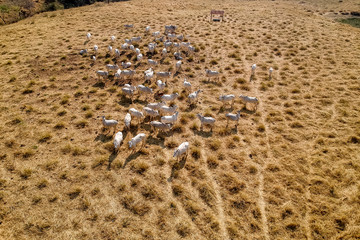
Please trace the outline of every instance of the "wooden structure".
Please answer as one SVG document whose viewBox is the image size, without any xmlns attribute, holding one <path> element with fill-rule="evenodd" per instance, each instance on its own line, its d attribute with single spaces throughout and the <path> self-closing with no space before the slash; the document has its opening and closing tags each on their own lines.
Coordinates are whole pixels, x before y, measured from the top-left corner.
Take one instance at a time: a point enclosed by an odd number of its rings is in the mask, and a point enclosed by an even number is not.
<svg viewBox="0 0 360 240">
<path fill-rule="evenodd" d="M 220 10 L 211 10 L 210 15 L 210 21 L 224 21 L 224 11 Z"/>
</svg>

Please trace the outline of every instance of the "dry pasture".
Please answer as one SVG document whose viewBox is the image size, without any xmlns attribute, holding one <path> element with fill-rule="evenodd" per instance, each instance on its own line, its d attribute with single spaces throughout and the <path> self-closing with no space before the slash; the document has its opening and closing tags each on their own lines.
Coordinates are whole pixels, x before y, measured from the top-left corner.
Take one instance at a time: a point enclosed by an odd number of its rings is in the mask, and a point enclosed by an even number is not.
<svg viewBox="0 0 360 240">
<path fill-rule="evenodd" d="M 106 5 L 101 3 L 74 9 L 40 14 L 14 24 L 0 27 L 0 239 L 284 239 L 360 239 L 360 96 L 360 30 L 337 22 L 318 12 L 343 9 L 338 1 L 324 1 L 324 7 L 311 1 L 243 1 L 227 0 L 220 2 L 208 0 L 190 1 L 153 1 L 133 0 Z M 184 57 L 182 71 L 168 81 L 167 93 L 178 92 L 179 120 L 170 133 L 155 135 L 151 132 L 148 121 L 133 125 L 130 131 L 124 131 L 124 142 L 118 154 L 113 153 L 113 135 L 102 129 L 101 116 L 119 120 L 118 131 L 124 128 L 123 118 L 130 107 L 141 109 L 146 103 L 143 97 L 134 99 L 132 103 L 122 96 L 121 87 L 124 81 L 117 83 L 111 78 L 105 81 L 98 80 L 94 71 L 105 70 L 105 63 L 114 63 L 114 58 L 105 54 L 112 34 L 118 37 L 113 47 L 118 49 L 126 37 L 143 36 L 139 46 L 143 54 L 151 37 L 143 32 L 148 25 L 155 31 L 162 31 L 170 23 L 178 26 L 177 34 L 183 34 L 197 49 L 193 57 Z M 193 85 L 193 90 L 203 89 L 197 105 L 189 106 L 182 85 L 185 76 Z M 145 147 L 131 155 L 126 143 L 141 131 L 149 135 Z M 238 98 L 240 94 L 255 96 L 260 100 L 257 112 L 246 111 Z M 177 162 L 172 157 L 174 149 L 185 140 L 191 142 L 188 159 Z M 133 61 L 135 56 L 123 54 L 118 61 L 131 60 L 138 73 L 132 82 L 136 85 L 143 83 L 142 71 L 150 67 L 143 62 L 139 65 Z M 212 132 L 206 127 L 201 131 L 196 112 L 215 117 L 216 125 Z M 232 123 L 226 128 L 225 113 L 243 109 L 238 127 Z M 218 98 L 222 93 L 237 95 L 233 110 L 228 106 L 222 108 Z M 225 22 L 208 22 L 210 9 L 225 9 Z M 99 55 L 94 66 L 89 56 L 81 57 L 79 51 L 87 47 L 91 54 L 94 43 L 99 46 Z M 154 71 L 174 71 L 176 60 L 168 56 Z M 207 82 L 205 68 L 221 71 L 219 82 Z M 360 10 L 356 1 L 346 1 L 347 10 Z M 256 75 L 250 83 L 251 66 L 257 63 Z M 269 66 L 274 68 L 272 79 L 267 78 Z M 159 61 L 162 43 L 153 58 Z M 132 30 L 125 30 L 123 24 L 135 24 Z M 92 32 L 92 39 L 86 43 L 86 32 Z"/>
</svg>

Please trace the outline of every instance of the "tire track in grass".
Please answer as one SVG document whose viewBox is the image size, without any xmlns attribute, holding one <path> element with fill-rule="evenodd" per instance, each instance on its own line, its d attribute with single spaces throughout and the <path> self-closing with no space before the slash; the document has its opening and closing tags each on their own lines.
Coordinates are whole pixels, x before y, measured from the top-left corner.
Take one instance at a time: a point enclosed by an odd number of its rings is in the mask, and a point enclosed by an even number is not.
<svg viewBox="0 0 360 240">
<path fill-rule="evenodd" d="M 172 201 L 177 203 L 177 208 L 182 216 L 187 216 L 188 220 L 188 221 L 191 225 L 191 228 L 196 231 L 195 235 L 194 237 L 198 239 L 200 239 L 201 238 L 197 238 L 196 235 L 200 236 L 198 237 L 202 236 L 201 232 L 200 230 L 192 220 L 183 207 L 183 206 L 182 202 L 175 198 L 172 193 L 173 192 L 172 187 L 172 169 L 168 166 L 170 165 L 166 164 L 165 175 L 165 176 L 169 176 L 166 181 L 166 188 L 168 193 L 169 199 L 173 200 Z M 172 157 L 169 151 L 164 151 L 165 153 L 165 159 L 169 159 L 168 160 L 172 159 Z"/>
<path fill-rule="evenodd" d="M 219 188 L 218 184 L 211 171 L 206 167 L 204 167 L 205 171 L 205 174 L 208 179 L 210 179 L 215 192 L 216 203 L 216 207 L 218 214 L 220 231 L 221 233 L 222 239 L 229 239 L 229 237 L 225 225 L 226 227 L 226 219 L 224 215 L 224 205 Z M 201 156 L 204 156 L 203 159 L 207 159 L 205 158 L 207 157 L 202 150 L 201 151 Z"/>
<path fill-rule="evenodd" d="M 259 206 L 261 214 L 261 217 L 263 229 L 263 233 L 266 240 L 270 240 L 269 232 L 268 223 L 266 212 L 266 202 L 264 199 L 264 181 L 263 170 L 265 166 L 266 168 L 267 162 L 265 158 L 264 161 L 264 166 L 259 165 L 261 164 L 255 163 L 259 171 L 258 175 L 259 183 L 258 193 L 259 197 Z M 267 127 L 264 120 L 263 115 L 262 113 L 260 117 L 262 123 L 264 124 L 264 129 L 266 145 L 267 150 L 265 151 L 269 154 L 268 158 L 272 158 L 273 160 L 273 156 L 271 150 L 267 133 Z M 253 80 L 253 75 L 250 79 L 252 80 L 255 94 L 257 96 L 259 96 L 258 90 L 258 86 L 255 86 L 255 82 L 257 82 Z M 257 111 L 264 112 L 261 105 L 259 103 Z M 247 61 L 244 65 L 244 66 L 248 66 L 248 65 Z"/>
</svg>

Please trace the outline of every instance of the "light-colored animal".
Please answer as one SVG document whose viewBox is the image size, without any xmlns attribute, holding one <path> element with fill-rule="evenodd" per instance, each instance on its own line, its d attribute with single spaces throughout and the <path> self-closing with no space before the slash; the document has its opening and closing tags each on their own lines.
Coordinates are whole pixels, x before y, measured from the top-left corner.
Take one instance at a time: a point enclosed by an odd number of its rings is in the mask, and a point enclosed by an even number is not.
<svg viewBox="0 0 360 240">
<path fill-rule="evenodd" d="M 231 94 L 229 95 L 221 95 L 219 98 L 220 101 L 224 103 L 223 104 L 224 106 L 226 102 L 231 102 L 231 107 L 233 106 L 235 98 L 235 95 Z"/>
<path fill-rule="evenodd" d="M 149 27 L 148 25 L 145 29 L 145 32 L 148 33 L 149 33 L 149 32 L 151 29 L 150 25 Z"/>
<path fill-rule="evenodd" d="M 155 37 L 158 37 L 160 34 L 160 32 L 158 31 L 154 32 L 151 34 Z"/>
<path fill-rule="evenodd" d="M 147 104 L 147 107 L 152 108 L 150 109 L 158 110 L 163 106 L 166 104 L 164 102 L 160 102 L 158 103 L 151 103 Z"/>
<path fill-rule="evenodd" d="M 179 51 L 180 52 L 175 52 L 174 55 L 175 59 L 178 60 L 182 60 L 183 58 L 181 56 L 181 52 Z"/>
<path fill-rule="evenodd" d="M 151 81 L 151 79 L 152 79 L 154 75 L 154 70 L 153 72 L 152 68 L 147 69 L 149 70 L 144 71 L 145 82 L 146 81 Z"/>
<path fill-rule="evenodd" d="M 135 51 L 135 49 L 134 45 L 130 45 L 129 48 L 130 50 Z"/>
<path fill-rule="evenodd" d="M 168 114 L 174 114 L 176 112 L 177 108 L 177 106 L 175 105 L 171 107 L 164 105 L 165 106 L 161 106 L 159 110 L 162 115 L 165 113 Z"/>
<path fill-rule="evenodd" d="M 125 43 L 130 44 L 133 42 L 129 39 L 125 39 Z"/>
<path fill-rule="evenodd" d="M 148 46 L 149 52 L 152 53 L 154 52 L 157 45 L 156 43 L 150 43 Z"/>
<path fill-rule="evenodd" d="M 127 43 L 125 43 L 121 45 L 121 47 L 124 51 L 125 50 L 129 48 L 129 44 Z"/>
<path fill-rule="evenodd" d="M 219 79 L 219 73 L 218 71 L 214 71 L 207 69 L 205 71 L 206 75 L 209 79 L 211 78 L 215 78 Z"/>
<path fill-rule="evenodd" d="M 164 42 L 164 36 L 162 36 L 158 38 L 154 37 L 156 38 L 154 39 L 156 42 L 161 41 L 159 42 Z"/>
<path fill-rule="evenodd" d="M 184 37 L 182 33 L 181 35 L 177 35 L 176 37 L 178 40 L 183 41 Z"/>
<path fill-rule="evenodd" d="M 124 84 L 124 87 L 128 88 L 134 91 L 136 91 L 136 86 L 133 86 L 129 84 Z"/>
<path fill-rule="evenodd" d="M 180 95 L 177 93 L 173 93 L 171 94 L 165 94 L 161 97 L 162 101 L 167 102 L 169 102 L 174 100 Z"/>
<path fill-rule="evenodd" d="M 128 142 L 129 146 L 129 149 L 133 149 L 131 153 L 133 153 L 135 151 L 136 147 L 136 145 L 140 143 L 141 141 L 142 143 L 142 147 L 141 145 L 140 150 L 145 144 L 146 139 L 146 135 L 144 133 L 140 133 L 134 137 Z"/>
<path fill-rule="evenodd" d="M 92 58 L 91 58 L 94 64 L 96 61 L 96 56 L 92 56 Z"/>
<path fill-rule="evenodd" d="M 81 49 L 79 53 L 81 54 L 79 55 L 87 55 L 88 50 L 87 49 L 83 49 L 82 50 Z"/>
<path fill-rule="evenodd" d="M 128 112 L 125 116 L 124 120 L 125 126 L 127 129 L 130 129 L 131 125 L 131 114 L 129 113 Z"/>
<path fill-rule="evenodd" d="M 187 81 L 186 77 L 184 80 L 184 83 L 183 84 L 186 90 L 191 92 L 191 83 Z"/>
<path fill-rule="evenodd" d="M 174 124 L 177 121 L 178 117 L 178 112 L 175 112 L 173 115 L 169 116 L 165 116 L 161 117 L 161 122 L 166 123 Z"/>
<path fill-rule="evenodd" d="M 176 51 L 178 52 L 174 52 L 174 54 L 173 54 L 176 60 L 182 60 L 183 59 L 181 55 L 181 51 Z"/>
<path fill-rule="evenodd" d="M 121 62 L 122 67 L 126 69 L 127 68 L 131 67 L 132 63 L 131 65 L 131 62 L 128 62 L 124 63 L 126 62 Z"/>
<path fill-rule="evenodd" d="M 155 117 L 158 116 L 159 116 L 159 112 L 156 110 L 152 109 L 148 107 L 144 107 L 143 109 L 145 117 L 146 116 L 150 116 L 150 120 Z"/>
<path fill-rule="evenodd" d="M 148 87 L 147 87 L 143 85 L 138 85 L 138 88 L 139 92 L 140 92 L 146 95 L 146 100 L 147 98 L 151 93 L 152 95 L 153 89 Z"/>
<path fill-rule="evenodd" d="M 156 85 L 157 83 L 157 85 L 161 91 L 164 90 L 164 89 L 166 85 L 166 83 L 161 81 L 162 80 L 157 80 Z"/>
<path fill-rule="evenodd" d="M 96 45 L 94 45 L 93 49 L 95 53 L 96 55 L 98 51 L 98 46 Z"/>
<path fill-rule="evenodd" d="M 113 49 L 112 46 L 109 45 L 108 47 L 108 51 L 111 55 Z"/>
<path fill-rule="evenodd" d="M 174 151 L 173 157 L 176 157 L 178 161 L 180 157 L 181 156 L 185 154 L 185 157 L 187 157 L 188 152 L 189 148 L 189 144 L 188 142 L 184 142 L 180 144 L 178 148 Z"/>
<path fill-rule="evenodd" d="M 171 72 L 156 72 L 157 77 L 160 79 L 167 79 L 171 77 Z"/>
<path fill-rule="evenodd" d="M 137 55 L 137 61 L 141 61 L 143 59 L 143 55 L 141 53 Z"/>
<path fill-rule="evenodd" d="M 144 71 L 145 74 L 153 72 L 153 69 L 151 68 L 148 69 Z"/>
<path fill-rule="evenodd" d="M 87 33 L 87 39 L 90 40 L 91 38 L 91 33 Z"/>
<path fill-rule="evenodd" d="M 240 109 L 238 112 L 237 110 L 237 114 L 230 113 L 226 113 L 225 116 L 227 119 L 227 123 L 226 127 L 228 126 L 229 120 L 234 121 L 236 122 L 235 126 L 239 125 L 238 124 L 238 122 L 240 118 L 240 111 L 241 113 Z"/>
<path fill-rule="evenodd" d="M 116 37 L 114 36 L 112 36 L 110 37 L 112 42 L 114 42 L 116 39 Z"/>
<path fill-rule="evenodd" d="M 171 124 L 168 124 L 157 121 L 151 121 L 150 124 L 154 130 L 155 132 L 156 133 L 158 129 L 162 131 L 169 130 L 171 130 L 172 126 Z"/>
<path fill-rule="evenodd" d="M 140 49 L 139 48 L 135 48 L 135 52 L 137 55 L 141 53 Z"/>
<path fill-rule="evenodd" d="M 105 116 L 102 116 L 102 123 L 104 127 L 110 129 L 110 128 L 114 128 L 114 132 L 116 131 L 116 127 L 118 123 L 116 120 L 109 120 L 105 119 Z"/>
<path fill-rule="evenodd" d="M 169 40 L 172 40 L 176 38 L 176 34 L 170 34 L 170 32 L 167 36 Z"/>
<path fill-rule="evenodd" d="M 188 53 L 194 53 L 195 51 L 195 47 L 194 47 L 190 45 L 189 47 L 188 45 Z"/>
<path fill-rule="evenodd" d="M 181 69 L 182 61 L 178 61 L 177 63 L 176 61 L 176 71 L 180 71 Z"/>
<path fill-rule="evenodd" d="M 117 65 L 107 64 L 106 67 L 108 70 L 109 71 L 115 71 L 119 69 L 119 66 Z"/>
<path fill-rule="evenodd" d="M 133 78 L 133 77 L 136 73 L 136 71 L 134 70 L 123 70 L 121 73 L 122 76 L 124 77 L 128 77 Z"/>
<path fill-rule="evenodd" d="M 124 26 L 126 29 L 133 28 L 133 24 L 125 24 Z"/>
<path fill-rule="evenodd" d="M 255 74 L 256 66 L 257 68 L 256 64 L 253 64 L 251 68 L 252 72 L 252 76 L 253 75 Z"/>
<path fill-rule="evenodd" d="M 155 66 L 159 63 L 157 61 L 150 59 L 148 59 L 148 63 L 151 65 Z"/>
<path fill-rule="evenodd" d="M 123 92 L 124 96 L 129 96 L 132 101 L 132 98 L 134 94 L 134 90 L 131 89 L 126 87 L 123 87 L 122 90 L 122 94 Z"/>
<path fill-rule="evenodd" d="M 142 38 L 140 36 L 138 37 L 132 37 L 131 40 L 132 44 L 134 42 L 140 42 Z"/>
<path fill-rule="evenodd" d="M 171 47 L 173 43 L 170 41 L 166 41 L 165 43 L 164 41 L 164 46 L 166 49 Z"/>
<path fill-rule="evenodd" d="M 129 110 L 129 114 L 130 113 L 132 117 L 137 118 L 139 121 L 140 124 L 140 121 L 143 117 L 144 119 L 144 116 L 142 112 L 137 110 L 134 108 L 130 108 Z"/>
<path fill-rule="evenodd" d="M 187 48 L 192 44 L 189 42 L 181 42 L 180 45 L 180 47 L 184 49 L 185 50 L 189 49 Z"/>
<path fill-rule="evenodd" d="M 177 28 L 177 26 L 173 25 L 165 25 L 165 34 L 170 33 L 176 32 L 175 31 Z"/>
<path fill-rule="evenodd" d="M 164 57 L 168 56 L 167 55 L 167 49 L 165 48 L 163 48 L 161 55 Z"/>
<path fill-rule="evenodd" d="M 200 89 L 188 95 L 188 99 L 190 104 L 197 101 L 198 95 L 202 90 Z"/>
<path fill-rule="evenodd" d="M 271 66 L 269 69 L 269 78 L 271 81 L 273 70 L 273 69 Z"/>
<path fill-rule="evenodd" d="M 114 143 L 114 152 L 118 152 L 118 151 L 120 147 L 120 145 L 123 140 L 123 135 L 121 131 L 120 131 L 118 132 L 117 132 L 114 138 L 113 145 Z"/>
<path fill-rule="evenodd" d="M 201 130 L 203 127 L 203 125 L 207 125 L 211 127 L 211 132 L 212 130 L 212 129 L 216 120 L 214 118 L 210 117 L 205 117 L 200 114 L 197 114 L 197 116 L 201 122 Z"/>
<path fill-rule="evenodd" d="M 119 49 L 115 49 L 115 54 L 116 58 L 120 57 L 121 53 L 120 53 Z"/>
<path fill-rule="evenodd" d="M 174 42 L 173 45 L 173 47 L 177 49 L 178 51 L 180 48 L 180 43 L 178 43 Z"/>
<path fill-rule="evenodd" d="M 96 71 L 96 73 L 98 76 L 99 78 L 100 76 L 103 77 L 103 79 L 106 79 L 107 78 L 109 73 L 107 71 L 103 71 L 99 70 L 100 71 Z"/>
<path fill-rule="evenodd" d="M 115 72 L 114 76 L 116 79 L 121 79 L 121 71 L 122 73 L 121 69 L 118 69 L 116 73 Z"/>
<path fill-rule="evenodd" d="M 246 109 L 248 104 L 248 103 L 254 105 L 254 108 L 252 109 L 256 110 L 259 103 L 259 100 L 255 97 L 247 97 L 249 96 L 240 95 L 239 97 L 245 104 Z"/>
</svg>

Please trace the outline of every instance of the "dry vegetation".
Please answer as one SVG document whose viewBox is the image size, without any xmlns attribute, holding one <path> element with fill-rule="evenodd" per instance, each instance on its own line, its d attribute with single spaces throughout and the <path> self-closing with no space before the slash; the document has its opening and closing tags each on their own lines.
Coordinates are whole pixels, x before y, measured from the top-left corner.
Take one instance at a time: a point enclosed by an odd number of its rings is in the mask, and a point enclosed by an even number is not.
<svg viewBox="0 0 360 240">
<path fill-rule="evenodd" d="M 153 1 L 135 0 L 107 5 L 99 3 L 91 6 L 50 13 L 44 13 L 0 29 L 0 239 L 296 239 L 360 239 L 360 96 L 360 30 L 317 14 L 310 0 L 300 4 L 296 1 L 223 1 L 219 4 L 211 0 L 189 1 Z M 113 154 L 112 136 L 103 132 L 100 116 L 104 115 L 121 121 L 120 131 L 123 127 L 123 118 L 130 107 L 142 108 L 144 100 L 123 101 L 120 87 L 113 81 L 98 82 L 94 70 L 104 69 L 105 61 L 112 63 L 113 59 L 105 55 L 105 48 L 110 42 L 110 35 L 117 36 L 116 48 L 125 38 L 142 35 L 146 25 L 162 31 L 165 24 L 179 25 L 178 33 L 184 33 L 199 50 L 192 59 L 184 60 L 183 72 L 169 81 L 168 92 L 179 92 L 181 97 L 176 103 L 181 109 L 179 121 L 174 131 L 169 134 L 152 135 L 147 122 L 124 134 L 125 142 L 117 156 Z M 260 104 L 256 112 L 242 111 L 239 127 L 225 128 L 226 121 L 224 115 L 230 108 L 222 109 L 217 97 L 224 93 L 242 94 L 259 97 Z M 185 76 L 196 86 L 204 90 L 197 105 L 190 109 L 182 92 L 182 81 Z M 99 45 L 100 55 L 96 64 L 92 67 L 89 57 L 81 57 L 78 53 L 84 46 L 87 31 L 94 34 L 88 46 Z M 146 145 L 141 151 L 129 156 L 126 142 L 140 131 L 149 135 Z M 191 149 L 187 161 L 176 162 L 172 157 L 173 149 L 186 139 L 190 142 Z M 217 118 L 217 124 L 212 133 L 206 128 L 201 132 L 199 120 L 194 116 L 198 112 Z M 226 23 L 208 23 L 209 9 L 225 9 Z M 210 67 L 221 71 L 220 84 L 205 82 L 204 69 Z M 168 58 L 156 70 L 175 69 L 175 60 Z M 255 79 L 249 83 L 250 67 L 255 62 L 258 66 Z M 272 80 L 268 80 L 267 69 L 271 66 L 275 69 Z M 123 30 L 123 24 L 134 23 L 134 29 L 130 31 Z M 243 104 L 237 100 L 232 111 L 243 108 Z M 142 63 L 136 70 L 140 72 L 148 67 Z M 330 8 L 336 8 L 338 1 L 330 1 Z M 140 73 L 134 84 L 143 83 Z M 147 44 L 149 37 L 140 46 Z"/>
</svg>

